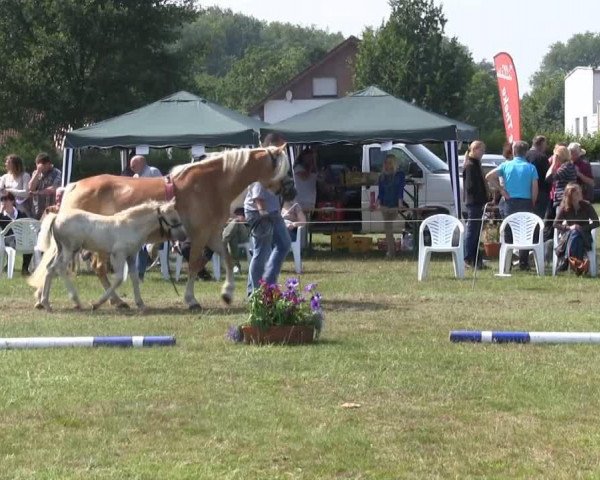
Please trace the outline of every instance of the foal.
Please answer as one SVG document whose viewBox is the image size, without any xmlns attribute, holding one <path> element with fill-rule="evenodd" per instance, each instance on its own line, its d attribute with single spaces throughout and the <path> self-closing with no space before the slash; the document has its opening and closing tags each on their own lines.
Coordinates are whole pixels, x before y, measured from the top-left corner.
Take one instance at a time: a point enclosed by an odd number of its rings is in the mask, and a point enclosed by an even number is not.
<svg viewBox="0 0 600 480">
<path fill-rule="evenodd" d="M 52 258 L 42 262 L 38 268 L 47 265 L 46 275 L 42 290 L 37 292 L 38 301 L 36 307 L 51 310 L 49 297 L 52 279 L 59 274 L 62 278 L 77 309 L 82 307 L 76 289 L 67 274 L 67 266 L 77 252 L 83 248 L 88 250 L 109 253 L 116 277 L 107 291 L 91 307 L 96 310 L 110 297 L 123 281 L 125 261 L 127 263 L 132 282 L 136 306 L 141 309 L 145 307 L 139 291 L 139 280 L 135 266 L 136 255 L 149 236 L 160 231 L 160 237 L 184 240 L 187 234 L 175 207 L 175 200 L 168 202 L 149 201 L 110 216 L 105 216 L 74 209 L 67 211 L 60 211 L 48 220 L 48 227 L 46 231 L 56 243 L 57 253 Z"/>
</svg>

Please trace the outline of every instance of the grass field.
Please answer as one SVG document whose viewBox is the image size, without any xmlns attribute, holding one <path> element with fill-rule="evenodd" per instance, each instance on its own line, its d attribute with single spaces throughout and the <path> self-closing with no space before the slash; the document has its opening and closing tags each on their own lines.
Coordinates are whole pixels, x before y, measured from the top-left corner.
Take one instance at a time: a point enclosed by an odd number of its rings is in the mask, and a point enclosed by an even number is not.
<svg viewBox="0 0 600 480">
<path fill-rule="evenodd" d="M 434 261 L 428 281 L 416 282 L 416 263 L 411 257 L 390 262 L 374 255 L 368 258 L 319 252 L 305 262 L 304 282 L 317 281 L 324 296 L 326 326 L 319 344 L 299 347 L 261 347 L 233 344 L 224 338 L 228 326 L 246 319 L 241 287 L 232 309 L 221 305 L 216 282 L 197 284 L 202 313 L 188 313 L 170 285 L 153 272 L 141 288 L 150 312 L 117 312 L 108 306 L 97 312 L 73 312 L 61 284 L 54 292 L 54 313 L 34 311 L 31 292 L 22 279 L 0 280 L 2 296 L 1 336 L 173 334 L 177 337 L 177 347 L 149 349 L 73 349 L 0 351 L 0 478 L 85 479 L 378 479 L 411 478 L 600 478 L 600 347 L 587 345 L 512 345 L 450 344 L 448 334 L 451 329 L 514 329 L 536 331 L 591 331 L 600 330 L 598 280 L 570 276 L 537 278 L 534 274 L 517 272 L 512 278 L 495 278 L 493 269 L 482 272 L 475 283 L 453 280 L 450 261 Z M 100 294 L 95 278 L 86 274 L 75 279 L 86 302 Z M 341 408 L 346 401 L 360 404 L 360 408 Z M 282 279 L 291 275 L 289 260 Z M 121 289 L 131 299 L 130 285 Z"/>
</svg>

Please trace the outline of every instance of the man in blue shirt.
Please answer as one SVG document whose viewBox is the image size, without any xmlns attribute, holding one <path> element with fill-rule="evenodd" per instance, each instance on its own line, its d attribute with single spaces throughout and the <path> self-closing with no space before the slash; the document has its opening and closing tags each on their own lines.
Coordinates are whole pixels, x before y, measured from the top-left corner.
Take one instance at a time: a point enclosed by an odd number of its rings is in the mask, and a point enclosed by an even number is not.
<svg viewBox="0 0 600 480">
<path fill-rule="evenodd" d="M 529 163 L 525 157 L 529 148 L 527 142 L 522 141 L 518 141 L 513 144 L 513 152 L 514 158 L 512 161 L 503 163 L 498 167 L 487 174 L 486 179 L 494 189 L 499 189 L 506 202 L 506 216 L 519 212 L 533 212 L 538 196 L 538 174 L 535 166 Z M 529 269 L 528 261 L 529 251 L 525 250 L 521 250 L 519 254 L 519 262 L 521 271 Z M 512 242 L 512 232 L 508 230 L 506 236 L 507 242 Z M 504 181 L 504 185 L 501 187 L 499 180 L 500 176 Z"/>
</svg>

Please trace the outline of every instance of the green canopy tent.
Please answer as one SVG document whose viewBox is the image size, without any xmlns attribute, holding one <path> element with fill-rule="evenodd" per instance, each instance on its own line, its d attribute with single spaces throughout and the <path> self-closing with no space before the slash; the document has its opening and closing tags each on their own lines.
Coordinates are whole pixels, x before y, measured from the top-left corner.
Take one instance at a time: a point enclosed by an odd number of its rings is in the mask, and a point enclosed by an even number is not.
<svg viewBox="0 0 600 480">
<path fill-rule="evenodd" d="M 69 182 L 73 153 L 73 149 L 88 148 L 118 148 L 125 149 L 143 145 L 156 148 L 176 147 L 189 148 L 195 145 L 214 146 L 232 146 L 255 145 L 259 144 L 259 130 L 265 123 L 208 101 L 189 92 L 181 91 L 153 103 L 116 117 L 67 133 L 65 139 L 65 151 L 63 163 L 63 185 Z"/>
<path fill-rule="evenodd" d="M 444 142 L 446 150 L 454 194 L 456 213 L 460 218 L 460 202 L 457 142 L 477 139 L 477 129 L 469 125 L 423 109 L 393 96 L 374 86 L 365 89 L 277 123 L 261 128 L 261 134 L 276 133 L 281 135 L 290 143 L 368 143 L 392 141 L 411 143 Z"/>
<path fill-rule="evenodd" d="M 337 143 L 341 142 L 358 143 L 369 143 L 387 141 L 396 141 L 407 143 L 443 142 L 450 140 L 469 141 L 477 138 L 477 129 L 464 123 L 428 111 L 395 97 L 376 87 L 371 86 L 365 89 L 277 123 L 260 128 L 262 134 L 274 132 L 279 133 L 290 143 Z"/>
</svg>

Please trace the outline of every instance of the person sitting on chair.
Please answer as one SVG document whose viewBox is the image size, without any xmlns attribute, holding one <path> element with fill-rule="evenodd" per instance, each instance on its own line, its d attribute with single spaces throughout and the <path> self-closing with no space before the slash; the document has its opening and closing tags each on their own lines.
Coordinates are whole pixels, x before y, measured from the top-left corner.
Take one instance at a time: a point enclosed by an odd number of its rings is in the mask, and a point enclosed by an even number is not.
<svg viewBox="0 0 600 480">
<path fill-rule="evenodd" d="M 295 201 L 285 201 L 282 207 L 281 214 L 287 227 L 292 242 L 296 241 L 298 227 L 305 225 L 307 221 L 306 217 L 300 204 Z"/>
<path fill-rule="evenodd" d="M 15 204 L 16 200 L 14 195 L 10 192 L 5 192 L 0 198 L 0 231 L 4 230 L 8 224 L 15 220 L 22 218 L 28 218 L 26 214 L 16 208 Z M 23 260 L 21 273 L 24 275 L 29 275 L 29 266 L 32 258 L 32 254 L 23 254 Z M 16 243 L 14 236 L 11 230 L 9 230 L 5 238 L 6 245 L 14 248 Z"/>
<path fill-rule="evenodd" d="M 565 188 L 562 201 L 560 205 L 553 226 L 561 233 L 556 248 L 556 252 L 559 258 L 559 270 L 566 270 L 569 265 L 578 276 L 587 272 L 589 268 L 589 260 L 586 256 L 586 252 L 592 248 L 592 240 L 591 231 L 600 225 L 597 213 L 591 204 L 583 198 L 581 186 L 575 183 L 570 183 Z"/>
</svg>

